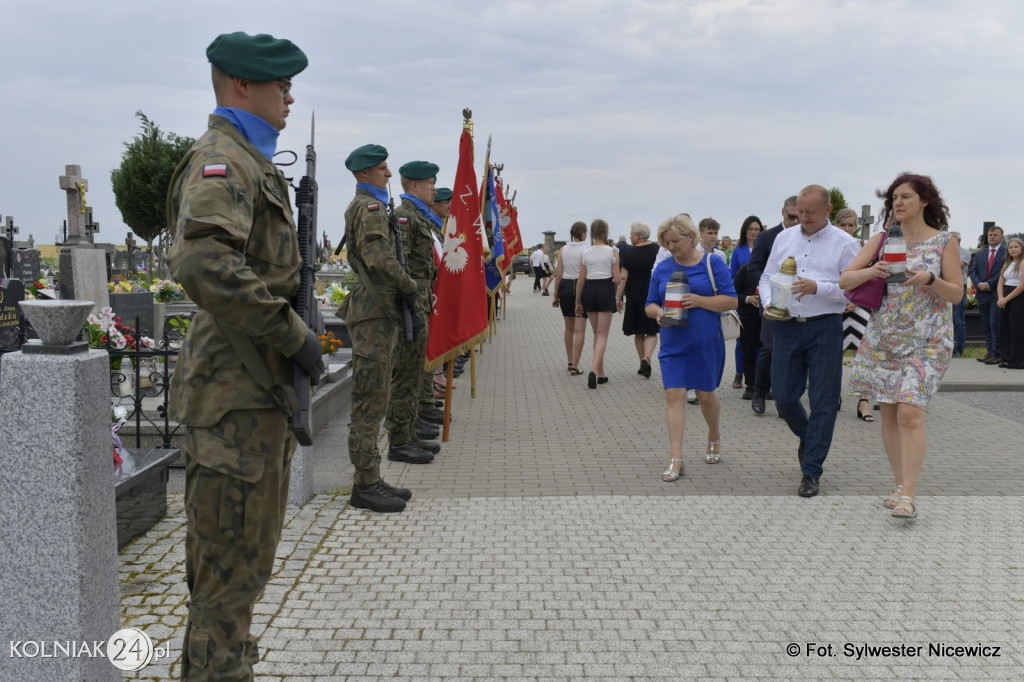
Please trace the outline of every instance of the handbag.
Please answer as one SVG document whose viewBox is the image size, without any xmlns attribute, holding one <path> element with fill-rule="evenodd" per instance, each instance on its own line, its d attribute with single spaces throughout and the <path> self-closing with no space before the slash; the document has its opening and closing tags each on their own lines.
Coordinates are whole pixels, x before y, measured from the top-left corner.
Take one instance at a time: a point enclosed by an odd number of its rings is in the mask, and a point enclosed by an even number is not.
<svg viewBox="0 0 1024 682">
<path fill-rule="evenodd" d="M 851 302 L 860 307 L 870 310 L 876 310 L 880 308 L 885 290 L 886 279 L 873 277 L 860 285 L 850 290 L 844 292 L 845 297 Z M 883 232 L 878 248 L 873 259 L 868 265 L 869 268 L 878 261 L 887 238 L 887 233 Z"/>
<path fill-rule="evenodd" d="M 739 338 L 742 328 L 742 324 L 736 310 L 729 310 L 720 313 L 720 320 L 722 335 L 724 340 L 730 340 Z M 717 295 L 717 287 L 711 265 L 711 257 L 710 253 L 706 259 L 707 268 L 714 294 Z"/>
</svg>

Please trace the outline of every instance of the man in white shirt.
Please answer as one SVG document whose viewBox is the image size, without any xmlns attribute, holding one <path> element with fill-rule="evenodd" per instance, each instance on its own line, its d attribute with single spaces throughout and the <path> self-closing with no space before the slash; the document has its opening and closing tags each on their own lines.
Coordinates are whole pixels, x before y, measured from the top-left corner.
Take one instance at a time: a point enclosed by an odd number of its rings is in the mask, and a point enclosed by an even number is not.
<svg viewBox="0 0 1024 682">
<path fill-rule="evenodd" d="M 791 430 L 799 439 L 798 455 L 803 476 L 797 493 L 803 497 L 812 497 L 818 493 L 818 481 L 831 444 L 842 384 L 842 313 L 848 302 L 838 284 L 840 274 L 856 256 L 860 248 L 858 241 L 829 222 L 831 208 L 828 190 L 819 185 L 809 185 L 797 195 L 797 209 L 800 219 L 799 229 L 784 230 L 778 235 L 760 279 L 758 291 L 766 309 L 772 304 L 770 280 L 787 256 L 793 256 L 797 263 L 797 278 L 793 286 L 789 309 L 793 319 L 776 323 L 773 332 L 771 382 L 776 404 Z M 800 401 L 807 385 L 811 410 L 809 417 Z"/>
<path fill-rule="evenodd" d="M 725 252 L 717 247 L 718 237 L 720 230 L 720 223 L 713 218 L 709 217 L 700 220 L 698 227 L 699 231 L 700 241 L 698 245 L 698 250 L 718 255 L 724 263 L 728 263 Z"/>
<path fill-rule="evenodd" d="M 534 292 L 541 291 L 542 288 L 541 281 L 545 276 L 543 265 L 544 263 L 544 252 L 542 246 L 538 245 L 537 249 L 531 253 L 530 262 L 535 274 Z"/>
</svg>

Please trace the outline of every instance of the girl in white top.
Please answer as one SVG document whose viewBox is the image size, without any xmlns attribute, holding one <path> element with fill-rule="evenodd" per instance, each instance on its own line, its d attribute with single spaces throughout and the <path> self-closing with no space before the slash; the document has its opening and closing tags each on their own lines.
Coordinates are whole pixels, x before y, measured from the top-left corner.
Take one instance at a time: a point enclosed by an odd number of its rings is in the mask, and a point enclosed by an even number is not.
<svg viewBox="0 0 1024 682">
<path fill-rule="evenodd" d="M 594 335 L 592 367 L 588 377 L 588 387 L 593 388 L 608 381 L 603 363 L 613 313 L 616 309 L 615 288 L 619 279 L 618 254 L 608 241 L 608 225 L 604 220 L 596 219 L 591 225 L 592 246 L 584 252 L 577 282 L 575 301 L 576 316 L 588 315 Z"/>
<path fill-rule="evenodd" d="M 555 299 L 552 303 L 552 307 L 560 307 L 564 320 L 564 340 L 568 363 L 567 371 L 571 377 L 582 374 L 578 367 L 585 339 L 586 315 L 577 316 L 575 308 L 576 294 L 576 286 L 583 254 L 587 247 L 586 243 L 587 227 L 584 222 L 575 222 L 570 230 L 571 242 L 562 247 L 557 262 L 554 281 Z"/>
<path fill-rule="evenodd" d="M 1017 237 L 1007 240 L 1005 263 L 997 284 L 997 305 L 999 309 L 999 337 L 998 341 L 1001 358 L 1000 368 L 1024 369 L 1024 295 L 1024 287 L 1022 283 L 1024 272 L 1024 241 Z"/>
</svg>

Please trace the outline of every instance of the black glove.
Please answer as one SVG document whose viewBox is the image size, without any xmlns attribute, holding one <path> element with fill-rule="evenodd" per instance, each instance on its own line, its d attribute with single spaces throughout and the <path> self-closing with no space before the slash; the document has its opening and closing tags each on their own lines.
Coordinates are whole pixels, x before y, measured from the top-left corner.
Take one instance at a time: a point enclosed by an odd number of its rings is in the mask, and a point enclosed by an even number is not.
<svg viewBox="0 0 1024 682">
<path fill-rule="evenodd" d="M 293 362 L 301 367 L 310 377 L 311 385 L 318 385 L 321 376 L 325 369 L 325 367 L 322 357 L 322 350 L 320 341 L 316 333 L 311 330 L 307 330 L 307 337 L 300 349 L 294 354 L 290 358 Z"/>
<path fill-rule="evenodd" d="M 398 298 L 400 306 L 407 307 L 413 314 L 415 316 L 416 305 L 417 301 L 417 292 L 415 291 L 408 293 L 400 293 Z"/>
</svg>

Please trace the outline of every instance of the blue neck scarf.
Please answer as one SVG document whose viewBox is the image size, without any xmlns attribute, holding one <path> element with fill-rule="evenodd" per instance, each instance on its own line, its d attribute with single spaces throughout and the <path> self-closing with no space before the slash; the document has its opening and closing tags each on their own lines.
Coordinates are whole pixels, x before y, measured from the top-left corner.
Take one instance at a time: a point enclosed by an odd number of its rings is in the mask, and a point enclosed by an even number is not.
<svg viewBox="0 0 1024 682">
<path fill-rule="evenodd" d="M 356 186 L 357 190 L 360 189 L 368 192 L 384 204 L 388 204 L 389 198 L 387 189 L 378 187 L 368 183 L 357 183 Z"/>
<path fill-rule="evenodd" d="M 276 150 L 276 145 L 279 135 L 279 131 L 266 121 L 258 116 L 238 108 L 218 106 L 213 113 L 225 118 L 251 143 L 266 157 L 271 161 Z"/>
<path fill-rule="evenodd" d="M 439 229 L 442 227 L 443 223 L 440 217 L 435 214 L 426 204 L 426 203 L 414 196 L 406 193 L 402 193 L 399 198 L 410 200 L 419 211 L 419 212 Z"/>
</svg>

